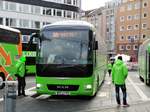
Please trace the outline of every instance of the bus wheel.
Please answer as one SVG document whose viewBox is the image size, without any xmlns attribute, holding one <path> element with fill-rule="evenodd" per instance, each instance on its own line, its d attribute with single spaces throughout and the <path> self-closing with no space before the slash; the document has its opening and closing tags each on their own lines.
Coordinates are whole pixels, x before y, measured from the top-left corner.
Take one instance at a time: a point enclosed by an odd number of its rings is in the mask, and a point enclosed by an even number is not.
<svg viewBox="0 0 150 112">
<path fill-rule="evenodd" d="M 2 73 L 0 73 L 0 89 L 3 89 L 5 85 L 4 83 L 5 79 L 4 74 Z"/>
</svg>

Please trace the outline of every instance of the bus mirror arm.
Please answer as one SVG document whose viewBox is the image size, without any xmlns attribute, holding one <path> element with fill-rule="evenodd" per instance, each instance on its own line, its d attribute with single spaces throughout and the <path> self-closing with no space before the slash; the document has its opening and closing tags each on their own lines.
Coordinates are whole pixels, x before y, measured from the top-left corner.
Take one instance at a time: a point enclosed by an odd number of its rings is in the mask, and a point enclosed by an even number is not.
<svg viewBox="0 0 150 112">
<path fill-rule="evenodd" d="M 31 44 L 33 43 L 33 39 L 36 38 L 40 39 L 39 38 L 39 34 L 37 33 L 32 33 L 30 37 L 30 39 L 28 43 L 27 49 L 26 50 L 30 49 Z"/>
</svg>

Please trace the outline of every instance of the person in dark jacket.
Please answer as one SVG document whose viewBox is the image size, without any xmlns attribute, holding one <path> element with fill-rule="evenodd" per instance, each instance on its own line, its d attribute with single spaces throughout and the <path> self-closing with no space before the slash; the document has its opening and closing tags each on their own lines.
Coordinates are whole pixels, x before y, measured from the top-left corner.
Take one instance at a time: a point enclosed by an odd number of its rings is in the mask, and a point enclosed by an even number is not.
<svg viewBox="0 0 150 112">
<path fill-rule="evenodd" d="M 22 95 L 25 96 L 26 96 L 25 91 L 26 82 L 25 79 L 25 63 L 26 59 L 23 55 L 17 62 L 15 66 L 17 71 L 16 70 L 16 74 L 18 81 L 18 96 Z"/>
<path fill-rule="evenodd" d="M 121 105 L 120 100 L 120 96 L 119 92 L 120 88 L 121 88 L 123 95 L 123 106 L 125 107 L 129 106 L 129 105 L 126 100 L 127 96 L 126 89 L 125 81 L 127 77 L 128 73 L 128 71 L 127 66 L 123 63 L 122 58 L 122 56 L 118 56 L 118 58 L 115 62 L 112 69 L 112 81 L 115 85 L 116 96 L 116 100 L 118 104 L 119 107 Z"/>
</svg>

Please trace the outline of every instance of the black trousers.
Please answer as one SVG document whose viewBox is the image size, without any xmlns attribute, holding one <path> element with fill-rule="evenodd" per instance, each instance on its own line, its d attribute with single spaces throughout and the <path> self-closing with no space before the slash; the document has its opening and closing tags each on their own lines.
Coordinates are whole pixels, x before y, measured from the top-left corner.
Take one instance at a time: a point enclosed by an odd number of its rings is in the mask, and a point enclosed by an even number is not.
<svg viewBox="0 0 150 112">
<path fill-rule="evenodd" d="M 25 95 L 25 85 L 26 87 L 25 77 L 18 77 L 18 95 Z"/>
<path fill-rule="evenodd" d="M 127 98 L 126 88 L 125 84 L 123 85 L 117 85 L 115 84 L 116 98 L 117 103 L 120 104 L 120 95 L 119 91 L 121 87 L 121 89 L 123 94 L 123 103 L 124 105 L 127 104 L 126 98 Z"/>
<path fill-rule="evenodd" d="M 111 70 L 110 69 L 108 71 L 110 77 L 111 73 Z"/>
</svg>

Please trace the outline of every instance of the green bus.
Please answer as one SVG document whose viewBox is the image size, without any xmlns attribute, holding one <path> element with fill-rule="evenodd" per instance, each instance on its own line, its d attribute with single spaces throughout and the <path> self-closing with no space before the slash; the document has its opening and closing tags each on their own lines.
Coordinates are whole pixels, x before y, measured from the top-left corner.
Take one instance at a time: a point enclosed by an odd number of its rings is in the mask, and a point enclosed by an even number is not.
<svg viewBox="0 0 150 112">
<path fill-rule="evenodd" d="M 138 65 L 139 75 L 141 80 L 145 82 L 144 83 L 147 85 L 150 85 L 150 39 L 148 39 L 144 41 L 142 45 L 141 43 L 138 54 Z"/>
<path fill-rule="evenodd" d="M 36 89 L 38 94 L 62 95 L 69 95 L 74 96 L 78 95 L 91 96 L 95 96 L 98 90 L 104 79 L 106 72 L 106 62 L 107 64 L 106 48 L 105 43 L 100 38 L 96 37 L 95 30 L 95 28 L 89 23 L 82 21 L 75 21 L 71 20 L 69 21 L 62 21 L 58 22 L 45 26 L 41 29 L 40 34 L 35 34 L 31 37 L 33 38 L 34 37 L 38 38 L 37 52 L 36 63 Z M 98 46 L 99 44 L 99 48 L 98 50 Z"/>
<path fill-rule="evenodd" d="M 35 63 L 36 55 L 36 46 L 37 44 L 35 42 L 31 44 L 30 43 L 30 47 L 28 47 L 28 43 L 24 42 L 22 42 L 23 54 L 26 58 L 26 64 L 25 62 L 26 66 L 26 75 L 35 75 L 36 69 Z"/>
<path fill-rule="evenodd" d="M 1 25 L 0 26 L 0 89 L 1 89 L 6 85 L 2 82 L 4 81 L 5 81 L 5 80 L 8 75 L 9 74 L 13 74 L 15 70 L 14 64 L 15 66 L 16 62 L 18 59 L 22 54 L 22 49 L 21 38 L 21 34 L 19 30 L 11 28 Z M 9 80 L 13 80 L 13 77 L 10 77 Z"/>
</svg>

